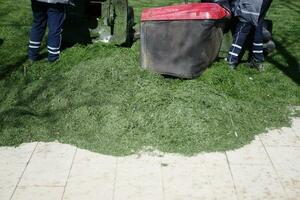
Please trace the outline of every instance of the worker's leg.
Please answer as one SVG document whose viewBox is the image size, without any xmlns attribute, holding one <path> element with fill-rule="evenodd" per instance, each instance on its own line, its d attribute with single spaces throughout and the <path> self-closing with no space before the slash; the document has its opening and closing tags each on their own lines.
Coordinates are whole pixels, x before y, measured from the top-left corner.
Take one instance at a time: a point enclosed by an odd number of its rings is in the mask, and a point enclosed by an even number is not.
<svg viewBox="0 0 300 200">
<path fill-rule="evenodd" d="M 236 26 L 233 37 L 233 42 L 228 55 L 227 60 L 230 65 L 237 65 L 239 61 L 239 57 L 242 51 L 242 49 L 247 39 L 250 32 L 253 27 L 251 23 L 241 22 L 239 21 Z"/>
<path fill-rule="evenodd" d="M 259 23 L 258 26 L 255 27 L 254 39 L 253 40 L 252 49 L 250 53 L 251 57 L 252 60 L 253 58 L 255 62 L 262 62 L 264 61 L 263 46 L 263 23 Z"/>
<path fill-rule="evenodd" d="M 65 19 L 65 15 L 66 11 L 65 5 L 61 4 L 53 4 L 49 6 L 48 13 L 48 26 L 49 30 L 48 37 L 48 47 L 47 45 L 48 51 L 48 62 L 52 62 L 56 61 L 59 57 L 61 45 L 62 35 L 61 37 L 63 23 Z"/>
<path fill-rule="evenodd" d="M 47 22 L 47 5 L 48 4 L 35 1 L 32 1 L 32 6 L 33 18 L 32 27 L 30 35 L 29 48 L 29 59 L 33 61 L 34 61 L 38 60 L 39 54 L 39 50 L 41 43 L 43 37 L 45 33 Z"/>
<path fill-rule="evenodd" d="M 249 52 L 250 58 L 250 64 L 254 67 L 258 68 L 259 70 L 263 70 L 264 66 L 263 65 L 264 60 L 263 47 L 263 27 L 264 19 L 269 8 L 271 4 L 272 0 L 264 0 L 262 5 L 261 12 L 259 19 L 258 24 L 255 28 L 255 30 L 252 47 L 250 54 Z"/>
</svg>

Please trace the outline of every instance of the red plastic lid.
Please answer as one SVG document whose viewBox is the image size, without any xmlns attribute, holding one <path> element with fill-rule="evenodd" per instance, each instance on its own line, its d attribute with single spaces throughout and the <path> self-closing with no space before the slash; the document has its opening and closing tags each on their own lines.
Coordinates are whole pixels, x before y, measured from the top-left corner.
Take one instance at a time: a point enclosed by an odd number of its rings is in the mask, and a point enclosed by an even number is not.
<svg viewBox="0 0 300 200">
<path fill-rule="evenodd" d="M 142 22 L 147 21 L 160 21 L 183 20 L 205 20 L 209 19 L 218 20 L 230 15 L 230 13 L 225 9 L 218 4 L 214 3 L 192 3 L 188 4 L 185 4 L 170 6 L 156 8 L 152 8 L 144 9 L 142 13 L 141 20 Z"/>
</svg>

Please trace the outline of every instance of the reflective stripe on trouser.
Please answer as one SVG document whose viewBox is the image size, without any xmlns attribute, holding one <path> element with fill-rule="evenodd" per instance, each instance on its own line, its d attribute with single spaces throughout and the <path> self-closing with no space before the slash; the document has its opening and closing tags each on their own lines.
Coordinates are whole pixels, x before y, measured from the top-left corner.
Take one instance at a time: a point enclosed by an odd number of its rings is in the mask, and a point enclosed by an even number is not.
<svg viewBox="0 0 300 200">
<path fill-rule="evenodd" d="M 32 41 L 30 39 L 29 44 L 29 59 L 33 60 L 37 60 L 38 58 L 39 50 L 41 43 L 42 42 Z"/>
<path fill-rule="evenodd" d="M 247 38 L 250 33 L 252 28 L 253 28 L 252 24 L 250 23 L 241 22 L 239 21 L 236 26 L 233 37 L 233 43 L 231 47 L 228 55 L 227 60 L 230 64 L 238 64 L 239 60 L 239 57 L 241 53 Z"/>
</svg>

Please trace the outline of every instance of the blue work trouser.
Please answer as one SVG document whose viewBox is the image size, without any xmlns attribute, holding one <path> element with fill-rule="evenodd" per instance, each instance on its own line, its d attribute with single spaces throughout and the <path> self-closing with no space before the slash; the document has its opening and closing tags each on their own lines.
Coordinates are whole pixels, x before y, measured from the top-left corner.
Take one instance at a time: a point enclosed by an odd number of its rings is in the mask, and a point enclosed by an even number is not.
<svg viewBox="0 0 300 200">
<path fill-rule="evenodd" d="M 65 17 L 66 10 L 65 5 L 61 4 L 50 4 L 36 1 L 32 0 L 32 5 L 33 19 L 32 28 L 30 36 L 29 47 L 29 59 L 34 61 L 38 60 L 39 54 L 39 50 L 43 36 L 44 36 L 47 25 L 49 30 L 48 35 L 48 41 L 47 45 L 48 51 L 48 61 L 53 62 L 59 58 L 60 51 L 61 45 L 61 38 L 62 28 Z"/>
<path fill-rule="evenodd" d="M 241 22 L 239 21 L 236 26 L 233 37 L 233 42 L 229 52 L 228 58 L 227 59 L 230 64 L 238 64 L 241 53 L 246 41 L 249 37 L 248 36 L 250 35 L 251 31 L 254 31 L 254 37 L 251 45 L 250 52 L 249 54 L 251 58 L 258 62 L 262 62 L 264 61 L 263 48 L 263 25 L 264 24 L 260 23 L 256 27 L 251 24 L 253 23 Z"/>
</svg>

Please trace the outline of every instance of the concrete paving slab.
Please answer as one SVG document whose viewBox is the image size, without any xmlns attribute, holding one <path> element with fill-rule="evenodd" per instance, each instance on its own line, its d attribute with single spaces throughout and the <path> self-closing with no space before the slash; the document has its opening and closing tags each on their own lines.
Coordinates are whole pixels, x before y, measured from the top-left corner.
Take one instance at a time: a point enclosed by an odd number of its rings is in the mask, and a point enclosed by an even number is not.
<svg viewBox="0 0 300 200">
<path fill-rule="evenodd" d="M 29 159 L 37 144 L 37 142 L 33 142 L 35 143 L 28 143 L 19 145 L 21 146 L 15 147 L 0 147 L 0 165 L 3 164 L 8 164 L 23 163 L 27 163 Z"/>
<path fill-rule="evenodd" d="M 64 144 L 56 142 L 45 143 L 43 142 L 39 142 L 35 151 L 31 159 L 31 162 L 35 162 L 37 161 L 42 162 L 52 160 L 52 161 L 69 159 L 73 160 L 73 156 L 76 149 L 76 147 L 66 144 Z"/>
<path fill-rule="evenodd" d="M 17 189 L 12 199 L 13 200 L 61 200 L 64 188 L 62 187 L 21 187 Z"/>
<path fill-rule="evenodd" d="M 202 200 L 200 199 L 209 200 L 233 200 L 237 198 L 231 193 L 234 193 L 233 188 L 229 187 L 219 187 L 221 188 L 212 187 L 212 185 L 198 182 L 194 182 L 193 184 L 183 184 L 183 187 L 178 187 L 178 185 L 171 184 L 165 191 L 166 194 L 165 197 L 166 200 L 183 200 L 187 199 L 192 200 Z M 182 180 L 186 182 L 186 179 Z"/>
<path fill-rule="evenodd" d="M 260 135 L 261 140 L 265 146 L 293 146 L 300 147 L 300 141 L 296 135 L 291 128 L 281 128 L 283 129 L 269 131 L 268 133 Z"/>
<path fill-rule="evenodd" d="M 292 121 L 292 128 L 296 135 L 300 137 L 300 118 L 293 118 Z"/>
<path fill-rule="evenodd" d="M 163 177 L 165 196 L 165 200 L 188 199 L 235 199 L 235 193 L 233 184 L 227 162 L 225 154 L 219 153 L 213 153 L 208 156 L 208 154 L 201 154 L 197 156 L 193 157 L 184 157 L 176 155 L 166 155 L 162 160 L 162 162 L 165 166 L 163 169 Z"/>
<path fill-rule="evenodd" d="M 271 163 L 268 156 L 262 143 L 258 137 L 256 137 L 256 139 L 249 144 L 239 149 L 231 151 L 226 151 L 228 158 L 230 164 L 249 165 L 271 165 Z"/>
<path fill-rule="evenodd" d="M 11 197 L 15 188 L 15 186 L 5 186 L 1 187 L 0 185 L 0 199 L 3 200 L 10 200 Z"/>
<path fill-rule="evenodd" d="M 267 147 L 267 150 L 274 164 L 274 166 L 282 181 L 282 182 L 286 188 L 299 188 L 300 190 L 300 147 Z"/>
<path fill-rule="evenodd" d="M 21 177 L 24 170 L 26 166 L 26 164 L 18 164 L 20 163 L 12 165 L 13 164 L 0 164 L 0 187 L 5 187 L 16 186 L 18 182 Z"/>
<path fill-rule="evenodd" d="M 76 155 L 74 159 L 74 163 L 93 163 L 98 164 L 111 163 L 115 163 L 116 161 L 116 157 L 112 156 L 105 155 L 88 151 L 89 150 L 77 149 Z"/>
<path fill-rule="evenodd" d="M 12 195 L 16 186 L 18 183 L 21 177 L 26 166 L 26 163 L 14 163 L 16 164 L 10 163 L 3 163 L 1 164 L 0 165 L 0 200 L 9 200 Z M 15 151 L 14 149 L 11 151 Z"/>
<path fill-rule="evenodd" d="M 22 179 L 21 180 L 20 185 L 23 186 L 64 186 L 66 183 L 70 168 L 71 162 L 57 161 L 56 162 L 52 162 L 30 163 L 27 170 L 26 170 Z"/>
<path fill-rule="evenodd" d="M 163 200 L 163 189 L 161 171 L 161 161 L 159 157 L 154 157 L 146 155 L 140 157 L 134 156 L 122 157 L 118 158 L 117 173 L 115 191 L 114 200 L 125 200 L 129 199 L 134 200 L 154 200 Z"/>
<path fill-rule="evenodd" d="M 117 158 L 93 153 L 87 151 L 79 150 L 79 157 L 77 153 L 75 158 L 76 162 L 74 162 L 68 181 L 64 195 L 64 200 L 83 200 L 81 199 L 95 200 L 101 198 L 101 200 L 112 200 L 113 198 L 115 179 Z"/>
<path fill-rule="evenodd" d="M 259 165 L 257 166 L 253 165 L 249 166 L 245 165 L 231 165 L 231 168 L 236 188 L 237 192 L 238 198 L 242 200 L 280 200 L 287 199 L 284 190 L 281 185 L 276 173 L 272 167 L 273 166 Z"/>
<path fill-rule="evenodd" d="M 300 188 L 298 187 L 294 188 L 290 187 L 286 188 L 285 189 L 287 193 L 288 197 L 289 200 L 299 200 L 300 194 Z"/>
<path fill-rule="evenodd" d="M 163 176 L 164 190 L 166 200 L 189 199 L 191 200 L 196 199 L 203 199 L 209 196 L 212 196 L 213 191 L 209 188 L 211 184 L 210 179 L 206 173 L 206 167 L 202 162 L 198 162 L 197 159 L 178 156 L 167 155 L 162 162 L 164 167 L 162 172 Z"/>
<path fill-rule="evenodd" d="M 76 148 L 73 146 L 63 144 L 55 143 L 39 143 L 32 157 L 20 182 L 20 186 L 65 186 L 70 169 L 73 159 Z"/>
</svg>

